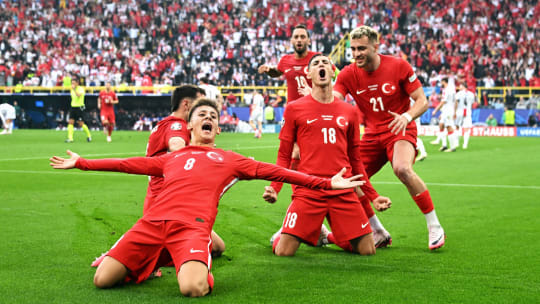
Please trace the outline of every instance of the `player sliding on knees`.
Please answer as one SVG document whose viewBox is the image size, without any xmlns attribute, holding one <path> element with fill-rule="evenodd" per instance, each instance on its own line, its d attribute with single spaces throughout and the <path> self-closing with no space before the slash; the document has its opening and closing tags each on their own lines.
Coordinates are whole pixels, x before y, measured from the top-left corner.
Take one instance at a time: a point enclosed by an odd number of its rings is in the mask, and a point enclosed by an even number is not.
<svg viewBox="0 0 540 304">
<path fill-rule="evenodd" d="M 344 169 L 330 179 L 307 175 L 271 164 L 256 161 L 233 152 L 214 148 L 215 136 L 220 133 L 218 107 L 213 100 L 200 99 L 192 107 L 188 116 L 188 127 L 191 131 L 191 145 L 175 152 L 156 157 L 138 157 L 123 159 L 107 159 L 87 160 L 70 151 L 68 159 L 56 156 L 50 159 L 52 168 L 65 169 L 77 168 L 83 170 L 114 171 L 165 177 L 162 190 L 155 202 L 107 255 L 97 269 L 94 278 L 94 284 L 99 288 L 109 288 L 124 282 L 128 277 L 138 283 L 145 280 L 160 264 L 160 255 L 163 250 L 168 250 L 174 262 L 180 291 L 184 296 L 197 297 L 209 294 L 213 287 L 213 276 L 210 271 L 212 259 L 210 253 L 211 244 L 210 233 L 216 217 L 220 196 L 238 180 L 261 179 L 291 183 L 315 189 L 344 189 L 363 185 L 365 181 L 359 181 L 358 175 L 343 179 Z"/>
<path fill-rule="evenodd" d="M 347 167 L 347 175 L 366 174 L 358 150 L 360 143 L 360 127 L 357 110 L 351 105 L 344 102 L 333 96 L 332 75 L 334 69 L 329 58 L 320 54 L 312 57 L 308 65 L 308 78 L 312 83 L 312 95 L 305 96 L 288 105 L 284 114 L 284 124 L 280 134 L 280 145 L 278 153 L 277 164 L 286 168 L 290 166 L 293 143 L 297 143 L 302 154 L 297 171 L 322 177 L 327 177 L 340 168 Z M 315 190 L 296 185 L 293 189 L 293 199 L 287 211 L 282 227 L 271 239 L 274 253 L 279 256 L 293 256 L 302 242 L 312 245 L 317 245 L 322 235 L 324 243 L 325 227 L 321 228 L 324 218 L 328 219 L 332 232 L 327 238 L 330 243 L 334 243 L 345 250 L 365 255 L 375 254 L 376 249 L 370 224 L 363 207 L 354 189 L 340 190 Z M 362 192 L 381 210 L 389 208 L 391 203 L 390 199 L 378 195 L 367 179 L 365 184 L 361 186 Z M 275 202 L 280 184 L 275 182 L 265 188 L 263 198 L 269 202 Z"/>
</svg>

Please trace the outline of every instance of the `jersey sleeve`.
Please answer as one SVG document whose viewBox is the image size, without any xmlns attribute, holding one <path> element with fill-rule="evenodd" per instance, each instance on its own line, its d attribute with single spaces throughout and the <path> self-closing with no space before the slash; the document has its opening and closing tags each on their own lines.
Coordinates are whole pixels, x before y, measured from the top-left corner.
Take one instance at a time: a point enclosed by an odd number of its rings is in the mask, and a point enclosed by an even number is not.
<svg viewBox="0 0 540 304">
<path fill-rule="evenodd" d="M 190 140 L 190 133 L 188 129 L 187 128 L 187 124 L 186 124 L 182 122 L 174 122 L 169 125 L 165 131 L 164 137 L 165 139 L 165 143 L 168 145 L 170 139 L 174 137 L 179 137 L 183 139 L 187 146 L 189 144 Z"/>
<path fill-rule="evenodd" d="M 314 189 L 324 189 L 331 190 L 332 188 L 331 180 L 327 178 L 322 178 L 305 174 L 297 171 L 286 169 L 277 165 L 257 161 L 239 155 L 235 162 L 235 165 L 240 179 L 262 179 L 272 181 L 276 181 L 299 185 Z"/>
<path fill-rule="evenodd" d="M 277 165 L 284 168 L 289 168 L 290 166 L 292 153 L 294 144 L 292 141 L 282 140 L 281 139 L 276 162 L 276 166 Z M 283 184 L 282 182 L 275 181 L 271 183 L 271 187 L 278 193 L 281 191 Z"/>
<path fill-rule="evenodd" d="M 284 74 L 285 68 L 285 61 L 284 63 L 286 56 L 282 56 L 278 63 L 277 67 L 275 68 L 279 71 Z"/>
<path fill-rule="evenodd" d="M 411 66 L 408 62 L 404 60 L 400 60 L 400 78 L 401 84 L 403 88 L 409 95 L 415 90 L 422 86 L 422 85 L 418 78 L 414 72 Z"/>
<path fill-rule="evenodd" d="M 369 200 L 372 201 L 378 197 L 379 195 L 373 187 L 369 179 L 362 161 L 360 151 L 360 129 L 359 116 L 358 118 L 359 111 L 353 111 L 354 118 L 351 124 L 353 127 L 349 128 L 348 139 L 349 140 L 348 151 L 349 160 L 351 165 L 353 175 L 363 174 L 362 180 L 366 180 L 366 183 L 360 187 Z"/>
<path fill-rule="evenodd" d="M 121 172 L 133 174 L 156 176 L 163 176 L 163 168 L 166 161 L 170 155 L 166 154 L 159 157 L 137 157 L 121 159 L 116 158 L 108 159 L 95 159 L 91 160 L 80 158 L 77 161 L 75 167 L 81 170 L 88 171 L 104 171 Z"/>
<path fill-rule="evenodd" d="M 350 69 L 346 66 L 337 76 L 337 78 L 333 88 L 334 91 L 338 92 L 345 97 L 349 92 L 348 88 L 346 87 L 345 80 L 348 79 L 350 73 Z"/>
<path fill-rule="evenodd" d="M 294 106 L 291 104 L 285 108 L 284 115 L 283 114 L 284 123 L 282 127 L 280 132 L 279 137 L 280 140 L 284 140 L 292 142 L 296 142 L 296 128 L 297 128 L 295 119 L 294 114 Z"/>
</svg>

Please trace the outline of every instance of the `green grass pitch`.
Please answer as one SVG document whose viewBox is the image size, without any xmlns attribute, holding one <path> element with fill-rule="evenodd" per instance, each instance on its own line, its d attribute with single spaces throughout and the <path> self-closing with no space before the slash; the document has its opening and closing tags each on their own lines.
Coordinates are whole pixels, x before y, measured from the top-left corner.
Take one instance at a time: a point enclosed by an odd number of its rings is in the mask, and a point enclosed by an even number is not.
<svg viewBox="0 0 540 304">
<path fill-rule="evenodd" d="M 468 151 L 459 150 L 455 153 L 441 153 L 424 138 L 429 155 L 426 160 L 415 165 L 415 169 L 429 187 L 440 219 L 447 233 L 446 245 L 435 253 L 427 249 L 427 231 L 424 218 L 388 165 L 372 179 L 377 191 L 393 199 L 392 209 L 378 215 L 392 235 L 394 242 L 391 248 L 378 250 L 376 256 L 364 257 L 343 252 L 336 247 L 312 248 L 302 245 L 294 259 L 272 256 L 269 237 L 279 228 L 290 199 L 290 187 L 286 186 L 273 206 L 261 200 L 265 181 L 241 181 L 222 198 L 215 228 L 228 245 L 224 256 L 214 260 L 215 289 L 211 295 L 194 301 L 204 303 L 529 303 L 540 302 L 540 160 L 540 138 L 480 138 L 472 137 Z M 149 132 L 114 132 L 112 143 L 106 143 L 103 133 L 93 132 L 94 142 L 87 143 L 82 132 L 76 132 L 74 144 L 64 144 L 65 133 L 52 130 L 16 130 L 12 136 L 0 136 L 0 298 L 3 303 L 174 303 L 193 301 L 180 295 L 173 268 L 164 268 L 163 277 L 137 285 L 129 285 L 108 290 L 98 290 L 91 284 L 95 269 L 89 267 L 94 258 L 108 249 L 140 217 L 148 177 L 111 173 L 52 170 L 47 163 L 51 155 L 64 155 L 67 147 L 87 158 L 143 156 Z M 261 161 L 274 162 L 278 146 L 277 134 L 266 134 L 258 141 L 248 134 L 220 134 L 217 143 L 219 147 L 233 150 Z"/>
</svg>

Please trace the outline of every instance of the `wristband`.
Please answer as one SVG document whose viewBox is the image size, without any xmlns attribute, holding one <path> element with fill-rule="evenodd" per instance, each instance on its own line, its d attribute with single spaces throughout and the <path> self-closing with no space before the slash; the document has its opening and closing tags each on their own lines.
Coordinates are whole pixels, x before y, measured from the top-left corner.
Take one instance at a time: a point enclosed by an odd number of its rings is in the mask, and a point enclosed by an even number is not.
<svg viewBox="0 0 540 304">
<path fill-rule="evenodd" d="M 405 118 L 406 118 L 409 123 L 412 121 L 412 116 L 408 113 L 406 112 L 401 115 L 401 116 Z"/>
</svg>

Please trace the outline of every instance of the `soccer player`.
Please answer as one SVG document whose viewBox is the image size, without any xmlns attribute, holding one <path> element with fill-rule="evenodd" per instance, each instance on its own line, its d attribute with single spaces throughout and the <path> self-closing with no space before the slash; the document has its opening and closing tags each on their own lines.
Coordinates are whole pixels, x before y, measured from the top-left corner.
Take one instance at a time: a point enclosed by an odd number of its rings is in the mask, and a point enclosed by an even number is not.
<svg viewBox="0 0 540 304">
<path fill-rule="evenodd" d="M 13 122 L 16 117 L 16 112 L 15 107 L 7 103 L 3 103 L 1 104 L 0 105 L 0 119 L 1 119 L 4 130 L 0 133 L 0 135 L 11 134 L 12 134 L 13 128 Z"/>
<path fill-rule="evenodd" d="M 309 45 L 311 44 L 309 33 L 304 25 L 296 25 L 292 33 L 291 39 L 290 41 L 294 49 L 294 54 L 288 54 L 283 56 L 280 60 L 277 66 L 278 67 L 266 64 L 259 66 L 258 71 L 259 74 L 265 73 L 271 77 L 275 78 L 284 75 L 287 83 L 287 103 L 289 103 L 304 96 L 309 95 L 311 88 L 311 80 L 306 77 L 308 64 L 313 56 L 320 53 L 308 50 Z"/>
<path fill-rule="evenodd" d="M 441 83 L 443 88 L 442 99 L 438 106 L 433 110 L 432 115 L 435 115 L 440 109 L 441 111 L 439 125 L 439 129 L 438 138 L 431 144 L 437 144 L 440 139 L 441 141 L 441 147 L 439 150 L 443 152 L 455 152 L 459 144 L 458 134 L 455 130 L 455 97 L 456 97 L 454 80 L 450 84 L 448 78 L 442 78 Z M 446 137 L 448 137 L 448 141 L 450 145 L 448 149 Z M 447 136 L 445 133 L 446 130 Z"/>
<path fill-rule="evenodd" d="M 259 139 L 262 135 L 262 125 L 264 106 L 264 99 L 262 95 L 254 89 L 253 102 L 251 106 L 251 111 L 249 121 L 250 126 L 253 128 L 255 134 L 254 137 Z"/>
<path fill-rule="evenodd" d="M 113 90 L 112 91 L 111 83 L 107 80 L 105 90 L 103 90 L 99 93 L 97 105 L 98 109 L 100 109 L 100 116 L 104 131 L 107 136 L 107 142 L 112 142 L 111 136 L 114 129 L 115 123 L 115 118 L 114 105 L 119 103 L 117 96 Z"/>
<path fill-rule="evenodd" d="M 233 152 L 214 148 L 215 136 L 221 132 L 218 127 L 219 117 L 218 105 L 210 99 L 200 99 L 190 110 L 188 127 L 191 131 L 191 145 L 178 151 L 156 157 L 138 157 L 123 159 L 86 160 L 68 150 L 69 159 L 54 156 L 50 159 L 52 168 L 61 169 L 78 168 L 84 170 L 119 171 L 129 173 L 164 177 L 163 189 L 147 212 L 125 235 L 111 251 L 98 268 L 94 277 L 94 284 L 99 288 L 108 288 L 122 282 L 128 277 L 139 283 L 146 279 L 156 266 L 160 266 L 160 252 L 167 249 L 174 261 L 180 290 L 184 296 L 197 297 L 207 295 L 213 289 L 213 277 L 211 273 L 210 234 L 216 215 L 220 197 L 238 179 L 262 179 L 286 182 L 306 186 L 317 189 L 342 189 L 362 185 L 364 181 L 355 181 L 359 176 L 343 179 L 344 168 L 330 180 L 285 169 L 275 165 L 256 161 Z"/>
<path fill-rule="evenodd" d="M 69 113 L 69 117 L 67 131 L 67 138 L 65 142 L 69 143 L 73 143 L 74 125 L 76 119 L 78 124 L 86 134 L 88 142 L 91 142 L 91 135 L 87 125 L 85 124 L 84 119 L 84 114 L 85 106 L 84 101 L 85 95 L 85 91 L 84 87 L 79 85 L 79 81 L 77 78 L 73 78 L 71 82 L 71 107 Z"/>
<path fill-rule="evenodd" d="M 445 235 L 435 212 L 431 196 L 424 182 L 413 170 L 413 164 L 416 152 L 415 147 L 417 136 L 417 130 L 413 120 L 418 117 L 427 110 L 428 104 L 421 85 L 411 67 L 404 59 L 378 54 L 379 42 L 378 33 L 369 26 L 360 26 L 350 33 L 350 46 L 355 62 L 344 68 L 338 76 L 333 92 L 339 97 L 343 99 L 347 94 L 351 94 L 360 110 L 365 114 L 366 129 L 361 141 L 360 150 L 364 166 L 369 177 L 374 176 L 389 160 L 395 174 L 406 187 L 412 198 L 425 216 L 429 232 L 429 248 L 433 250 L 442 247 L 445 241 Z M 415 103 L 410 107 L 410 98 L 414 99 Z"/>
<path fill-rule="evenodd" d="M 146 156 L 151 157 L 160 156 L 167 153 L 177 151 L 189 144 L 191 136 L 187 126 L 187 118 L 192 104 L 195 99 L 204 95 L 205 91 L 197 86 L 191 85 L 183 85 L 174 89 L 171 96 L 171 114 L 159 122 L 153 129 L 150 135 L 146 151 Z M 163 186 L 164 178 L 161 176 L 149 176 L 149 182 L 143 208 L 143 216 L 154 203 Z M 225 244 L 223 240 L 217 233 L 212 230 L 211 234 L 212 244 L 212 252 L 213 257 L 220 257 L 225 250 Z M 108 253 L 108 251 L 96 259 L 91 265 L 93 267 L 98 267 Z"/>
<path fill-rule="evenodd" d="M 456 95 L 456 103 L 455 107 L 456 119 L 456 126 L 462 130 L 463 134 L 463 149 L 467 149 L 470 137 L 472 125 L 472 106 L 474 102 L 475 98 L 475 94 L 468 90 L 467 86 L 465 81 L 461 81 L 459 87 L 459 91 Z"/>
<path fill-rule="evenodd" d="M 315 176 L 328 177 L 337 169 L 347 167 L 347 174 L 365 174 L 358 148 L 360 141 L 360 127 L 357 110 L 353 106 L 334 97 L 332 93 L 332 85 L 333 65 L 328 57 L 320 54 L 313 56 L 309 64 L 307 77 L 313 84 L 311 95 L 303 97 L 288 105 L 284 114 L 284 123 L 280 136 L 280 145 L 277 164 L 289 168 L 293 146 L 296 141 L 303 154 L 297 170 Z M 330 241 L 346 250 L 364 255 L 375 254 L 375 246 L 368 220 L 355 190 L 331 191 L 306 189 L 305 187 L 298 186 L 293 188 L 293 200 L 289 207 L 281 230 L 273 238 L 273 251 L 278 256 L 293 256 L 302 242 L 316 246 L 320 236 L 322 222 L 327 218 L 333 232 Z M 373 202 L 383 204 L 389 207 L 390 202 L 388 198 L 380 197 L 368 181 L 360 188 Z M 281 184 L 273 183 L 265 188 L 263 198 L 271 203 L 276 201 Z"/>
<path fill-rule="evenodd" d="M 297 99 L 310 94 L 311 90 L 311 79 L 307 79 L 308 64 L 312 57 L 320 53 L 307 50 L 311 43 L 308 31 L 304 25 L 296 25 L 292 33 L 291 40 L 294 50 L 294 54 L 289 54 L 282 57 L 276 67 L 265 64 L 258 68 L 258 73 L 265 73 L 272 77 L 279 77 L 284 74 L 287 82 L 287 105 Z M 377 248 L 386 247 L 392 243 L 391 237 L 371 208 L 370 203 L 365 196 L 359 193 L 364 208 L 372 226 L 376 228 L 373 235 Z M 291 169 L 296 169 L 299 163 L 301 152 L 295 143 L 292 153 Z M 325 227 L 321 227 L 323 231 Z"/>
</svg>

